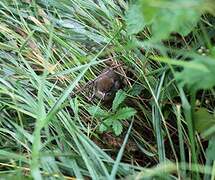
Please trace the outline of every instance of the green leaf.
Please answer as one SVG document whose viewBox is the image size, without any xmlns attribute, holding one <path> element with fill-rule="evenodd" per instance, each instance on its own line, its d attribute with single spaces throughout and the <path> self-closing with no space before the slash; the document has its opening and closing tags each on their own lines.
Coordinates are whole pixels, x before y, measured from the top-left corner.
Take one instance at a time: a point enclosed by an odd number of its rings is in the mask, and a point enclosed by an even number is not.
<svg viewBox="0 0 215 180">
<path fill-rule="evenodd" d="M 185 36 L 189 34 L 196 25 L 200 17 L 200 13 L 193 8 L 184 8 L 185 2 L 183 3 L 178 2 L 178 6 L 176 8 L 172 8 L 164 7 L 164 9 L 160 10 L 160 12 L 156 18 L 152 25 L 152 38 L 154 41 L 158 41 L 163 39 L 167 39 L 172 32 L 177 32 L 183 36 Z M 170 1 L 168 4 L 175 4 L 175 2 L 170 3 Z M 167 2 L 166 4 L 165 2 L 164 6 L 167 6 Z"/>
<path fill-rule="evenodd" d="M 108 112 L 102 109 L 98 106 L 91 106 L 87 109 L 90 114 L 95 117 L 104 117 L 108 115 Z"/>
<path fill-rule="evenodd" d="M 215 137 L 213 137 L 209 140 L 209 144 L 208 147 L 206 151 L 206 156 L 208 160 L 210 160 L 214 161 L 215 159 L 214 152 L 215 154 Z"/>
<path fill-rule="evenodd" d="M 15 172 L 5 173 L 1 173 L 1 180 L 15 180 L 13 179 L 20 180 L 32 180 L 33 178 L 26 176 L 23 174 L 21 173 L 23 172 L 16 171 Z"/>
<path fill-rule="evenodd" d="M 189 4 L 186 0 L 177 0 L 173 1 L 169 0 L 139 0 L 133 5 L 128 9 L 127 15 L 127 28 L 129 34 L 134 34 L 139 32 L 143 30 L 146 26 L 151 25 L 152 27 L 152 41 L 159 41 L 168 38 L 172 32 L 177 32 L 184 36 L 190 33 L 196 25 L 199 20 L 204 8 L 203 7 L 202 1 L 198 0 L 189 0 Z"/>
<path fill-rule="evenodd" d="M 100 133 L 101 132 L 104 132 L 108 130 L 111 126 L 114 120 L 113 121 L 112 116 L 109 117 L 103 121 L 99 128 Z"/>
<path fill-rule="evenodd" d="M 197 58 L 190 62 L 191 65 L 193 62 L 202 66 L 206 68 L 206 70 L 195 69 L 188 67 L 184 67 L 184 69 L 180 72 L 176 73 L 175 77 L 181 87 L 182 86 L 187 85 L 188 88 L 194 90 L 205 89 L 209 89 L 215 86 L 215 80 L 214 76 L 215 72 L 215 60 L 207 57 L 199 57 L 197 60 Z"/>
<path fill-rule="evenodd" d="M 215 125 L 215 119 L 214 115 L 209 113 L 206 108 L 202 108 L 198 109 L 198 111 L 194 112 L 194 117 L 193 115 L 194 121 L 194 126 L 197 132 L 201 133 L 208 129 L 210 127 L 214 125 Z"/>
<path fill-rule="evenodd" d="M 134 34 L 140 32 L 145 26 L 146 25 L 144 21 L 144 17 L 141 11 L 141 7 L 139 5 L 135 4 L 136 5 L 132 5 L 129 9 L 127 13 L 126 21 L 127 23 L 127 30 L 129 35 Z"/>
<path fill-rule="evenodd" d="M 193 29 L 197 24 L 200 19 L 200 14 L 201 16 L 200 12 L 196 11 L 196 10 L 194 7 L 191 11 L 187 9 L 185 10 L 183 10 L 183 8 L 179 10 L 177 18 L 178 22 L 180 22 L 178 26 L 177 25 L 175 31 L 176 31 L 183 36 L 187 36 Z"/>
<path fill-rule="evenodd" d="M 120 135 L 122 133 L 123 127 L 121 123 L 122 122 L 117 121 L 113 121 L 112 126 L 113 130 L 116 136 L 117 134 L 117 136 Z"/>
<path fill-rule="evenodd" d="M 102 122 L 108 127 L 110 127 L 111 126 L 113 121 L 114 121 L 113 116 L 110 116 Z"/>
<path fill-rule="evenodd" d="M 99 127 L 99 131 L 103 133 L 104 132 L 108 130 L 106 129 L 108 129 L 106 125 L 102 123 Z"/>
<path fill-rule="evenodd" d="M 143 1 L 138 1 L 134 4 L 128 9 L 126 21 L 127 23 L 127 29 L 129 34 L 135 34 L 143 30 L 145 26 L 150 24 L 156 16 L 158 11 L 158 8 L 154 6 L 151 6 L 149 2 L 151 1 L 155 2 L 155 0 L 141 0 Z"/>
<path fill-rule="evenodd" d="M 114 120 L 123 120 L 128 119 L 133 116 L 135 115 L 136 111 L 134 108 L 129 107 L 125 107 L 120 109 L 119 109 L 113 117 Z"/>
<path fill-rule="evenodd" d="M 138 1 L 140 2 L 141 11 L 143 15 L 146 22 L 146 24 L 148 24 L 152 23 L 154 19 L 157 15 L 159 11 L 159 7 L 154 5 L 156 3 L 158 3 L 158 1 L 164 1 L 162 0 L 142 0 Z"/>
<path fill-rule="evenodd" d="M 125 99 L 126 98 L 126 94 L 123 90 L 119 90 L 116 94 L 116 95 L 113 101 L 112 108 L 113 111 L 117 111 L 116 110 L 119 106 Z"/>
<path fill-rule="evenodd" d="M 142 90 L 144 89 L 142 85 L 138 84 L 134 84 L 132 87 L 132 88 L 129 93 L 129 94 L 133 96 L 137 96 L 141 94 Z"/>
</svg>

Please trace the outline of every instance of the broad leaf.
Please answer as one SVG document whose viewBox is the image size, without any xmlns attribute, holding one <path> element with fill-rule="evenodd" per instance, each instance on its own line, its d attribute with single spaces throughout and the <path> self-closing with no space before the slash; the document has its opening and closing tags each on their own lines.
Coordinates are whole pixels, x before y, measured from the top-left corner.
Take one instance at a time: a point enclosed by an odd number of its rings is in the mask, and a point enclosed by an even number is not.
<svg viewBox="0 0 215 180">
<path fill-rule="evenodd" d="M 113 111 L 117 111 L 116 110 L 119 106 L 125 99 L 126 98 L 126 94 L 123 90 L 119 90 L 116 94 L 116 95 L 113 101 L 112 108 Z"/>
<path fill-rule="evenodd" d="M 143 30 L 146 25 L 148 25 L 153 22 L 153 20 L 157 14 L 159 12 L 157 7 L 153 6 L 153 8 L 150 4 L 150 1 L 156 2 L 154 1 L 156 0 L 144 0 L 140 1 L 140 0 L 138 1 L 130 7 L 127 13 L 127 25 L 128 33 L 131 34 L 135 34 Z"/>
<path fill-rule="evenodd" d="M 103 121 L 103 125 L 104 124 L 109 127 L 110 125 L 111 127 L 113 120 L 114 122 L 113 116 L 111 116 L 109 117 Z"/>
<path fill-rule="evenodd" d="M 113 130 L 116 136 L 117 134 L 117 136 L 120 135 L 122 133 L 123 127 L 121 123 L 122 122 L 117 121 L 113 121 L 112 126 Z"/>
<path fill-rule="evenodd" d="M 180 83 L 178 84 L 182 86 L 187 85 L 188 88 L 194 90 L 205 89 L 209 89 L 215 86 L 215 80 L 214 76 L 215 72 L 215 60 L 207 57 L 201 57 L 197 59 L 195 59 L 192 61 L 190 63 L 192 66 L 192 62 L 193 62 L 200 65 L 205 67 L 205 68 L 201 70 L 199 69 L 195 69 L 188 67 L 184 67 L 184 69 L 180 72 L 176 73 L 176 80 Z"/>
<path fill-rule="evenodd" d="M 128 30 L 129 34 L 134 34 L 139 32 L 145 28 L 146 26 L 151 25 L 152 27 L 152 41 L 159 41 L 163 39 L 167 39 L 172 32 L 177 32 L 184 36 L 190 33 L 196 25 L 200 18 L 201 14 L 203 11 L 202 4 L 202 0 L 189 0 L 189 4 L 186 0 L 177 0 L 173 1 L 169 0 L 139 0 L 134 5 L 129 8 L 127 15 L 127 22 Z"/>
<path fill-rule="evenodd" d="M 177 2 L 175 2 L 167 1 L 162 4 L 164 6 L 160 10 L 152 25 L 152 33 L 153 37 L 151 37 L 155 40 L 158 40 L 165 39 L 169 37 L 170 33 L 175 32 L 177 32 L 184 36 L 188 35 L 197 24 L 198 21 L 200 17 L 200 13 L 196 10 L 195 6 L 200 6 L 200 1 L 196 1 L 190 0 L 190 6 L 186 7 L 187 3 L 187 1 L 181 0 Z M 171 8 L 172 7 L 177 3 L 177 7 Z"/>
<path fill-rule="evenodd" d="M 208 160 L 210 160 L 214 161 L 215 159 L 214 152 L 215 154 L 215 137 L 213 137 L 209 140 L 209 144 L 208 147 L 206 151 L 206 156 Z"/>
<path fill-rule="evenodd" d="M 145 26 L 146 25 L 144 21 L 144 17 L 141 11 L 141 7 L 139 5 L 135 4 L 136 5 L 131 6 L 128 11 L 127 14 L 127 18 L 126 18 L 128 34 L 134 34 L 140 32 Z"/>
<path fill-rule="evenodd" d="M 109 117 L 103 121 L 104 122 L 100 125 L 99 130 L 100 132 L 104 132 L 108 130 L 111 126 L 114 120 L 113 121 L 112 116 Z"/>
<path fill-rule="evenodd" d="M 123 120 L 128 119 L 135 115 L 136 111 L 134 108 L 129 107 L 125 107 L 120 109 L 119 109 L 114 116 L 113 119 L 119 120 Z"/>
<path fill-rule="evenodd" d="M 202 108 L 198 109 L 198 111 L 194 112 L 194 118 L 193 116 L 194 122 L 194 126 L 197 132 L 198 131 L 200 133 L 204 132 L 206 130 L 210 127 L 214 125 L 215 125 L 215 117 L 214 115 L 209 113 L 206 108 Z"/>
<path fill-rule="evenodd" d="M 108 112 L 102 109 L 98 106 L 91 106 L 87 109 L 90 114 L 95 117 L 104 117 L 108 115 Z"/>
</svg>

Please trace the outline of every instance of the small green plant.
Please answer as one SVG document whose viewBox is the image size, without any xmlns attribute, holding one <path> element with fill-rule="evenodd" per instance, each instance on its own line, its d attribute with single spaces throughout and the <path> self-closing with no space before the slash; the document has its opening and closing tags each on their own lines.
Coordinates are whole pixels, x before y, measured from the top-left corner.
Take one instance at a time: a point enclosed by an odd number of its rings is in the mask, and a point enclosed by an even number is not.
<svg viewBox="0 0 215 180">
<path fill-rule="evenodd" d="M 123 106 L 123 103 L 126 97 L 126 93 L 122 90 L 119 90 L 116 94 L 116 95 L 113 101 L 112 106 L 110 111 L 107 111 L 103 109 L 98 106 L 90 106 L 88 109 L 89 113 L 94 117 L 99 117 L 102 122 L 99 127 L 99 131 L 102 132 L 104 132 L 110 130 L 117 136 L 121 134 L 123 129 L 122 122 L 122 121 L 130 118 L 135 115 L 136 111 L 134 108 Z"/>
</svg>

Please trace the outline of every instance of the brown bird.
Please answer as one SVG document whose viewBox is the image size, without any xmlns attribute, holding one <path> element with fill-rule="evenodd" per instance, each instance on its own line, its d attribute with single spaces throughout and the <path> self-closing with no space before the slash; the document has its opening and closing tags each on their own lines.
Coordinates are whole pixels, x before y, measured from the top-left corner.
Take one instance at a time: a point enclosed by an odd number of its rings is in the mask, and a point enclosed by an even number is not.
<svg viewBox="0 0 215 180">
<path fill-rule="evenodd" d="M 115 72 L 112 68 L 106 68 L 103 73 L 99 75 L 99 76 L 94 82 L 94 92 L 93 96 L 97 96 L 96 97 L 101 99 L 105 101 L 112 100 L 117 90 L 119 90 L 121 86 L 121 80 L 120 75 Z"/>
</svg>

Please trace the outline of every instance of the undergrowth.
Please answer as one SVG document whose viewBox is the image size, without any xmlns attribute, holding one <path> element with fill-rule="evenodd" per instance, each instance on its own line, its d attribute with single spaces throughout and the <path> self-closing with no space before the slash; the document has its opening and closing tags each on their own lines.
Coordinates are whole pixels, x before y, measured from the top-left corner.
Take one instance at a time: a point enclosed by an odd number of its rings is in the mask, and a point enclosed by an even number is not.
<svg viewBox="0 0 215 180">
<path fill-rule="evenodd" d="M 140 0 L 136 1 L 112 0 L 66 0 L 60 1 L 38 0 L 1 0 L 0 5 L 0 146 L 0 179 L 126 179 L 214 179 L 215 175 L 214 162 L 215 143 L 214 134 L 215 130 L 214 101 L 215 43 L 214 14 L 215 6 L 213 0 L 204 1 L 200 0 Z M 96 79 L 106 67 L 113 67 L 120 77 L 122 85 L 112 101 L 106 102 L 98 98 L 92 99 Z"/>
</svg>

